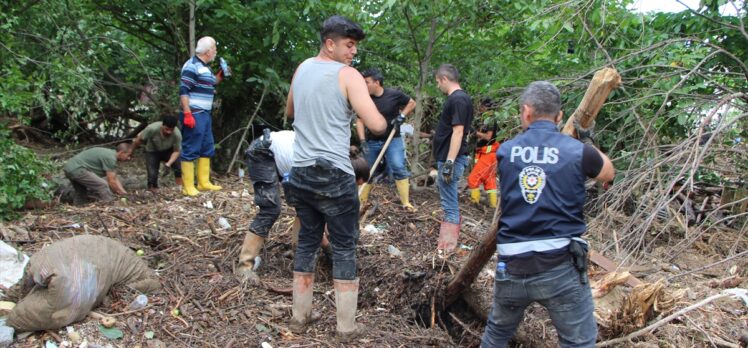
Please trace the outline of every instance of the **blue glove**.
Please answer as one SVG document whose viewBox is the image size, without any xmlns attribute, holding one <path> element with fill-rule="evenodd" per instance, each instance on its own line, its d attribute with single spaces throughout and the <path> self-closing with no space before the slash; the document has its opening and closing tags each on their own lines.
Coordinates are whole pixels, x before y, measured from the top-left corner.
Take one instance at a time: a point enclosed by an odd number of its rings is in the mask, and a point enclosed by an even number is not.
<svg viewBox="0 0 748 348">
<path fill-rule="evenodd" d="M 452 180 L 452 176 L 454 167 L 454 164 L 452 160 L 446 160 L 442 166 L 441 171 L 442 180 L 447 184 L 450 184 Z"/>
<path fill-rule="evenodd" d="M 361 150 L 364 155 L 365 155 L 369 153 L 369 148 L 368 143 L 366 140 L 362 140 L 360 146 L 361 144 Z"/>
</svg>

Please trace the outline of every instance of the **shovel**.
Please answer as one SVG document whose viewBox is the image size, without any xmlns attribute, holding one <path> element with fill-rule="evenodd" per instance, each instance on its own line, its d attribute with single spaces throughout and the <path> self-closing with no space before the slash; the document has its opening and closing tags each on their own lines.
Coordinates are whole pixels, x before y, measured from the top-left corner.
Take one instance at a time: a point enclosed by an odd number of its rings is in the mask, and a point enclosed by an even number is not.
<svg viewBox="0 0 748 348">
<path fill-rule="evenodd" d="M 369 182 L 376 170 L 378 165 L 383 157 L 395 134 L 397 129 L 400 125 L 399 124 L 393 128 L 388 137 L 384 145 L 381 149 L 379 154 L 371 168 L 370 171 L 369 181 L 368 181 L 359 188 L 358 194 L 361 195 L 366 185 L 370 185 Z"/>
</svg>

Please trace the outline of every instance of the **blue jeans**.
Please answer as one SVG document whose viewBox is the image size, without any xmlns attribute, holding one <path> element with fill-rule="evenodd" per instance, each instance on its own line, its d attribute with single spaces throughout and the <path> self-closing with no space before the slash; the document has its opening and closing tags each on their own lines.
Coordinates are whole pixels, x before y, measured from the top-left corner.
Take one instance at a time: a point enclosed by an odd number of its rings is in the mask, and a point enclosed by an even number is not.
<svg viewBox="0 0 748 348">
<path fill-rule="evenodd" d="M 294 271 L 310 273 L 314 272 L 316 254 L 321 242 L 325 225 L 327 226 L 333 257 L 333 278 L 340 280 L 354 280 L 357 274 L 356 249 L 359 233 L 358 219 L 360 205 L 354 176 L 334 167 L 329 161 L 318 159 L 316 164 L 308 167 L 293 167 L 288 182 L 284 184 L 287 202 L 294 207 L 301 224 L 294 263 Z"/>
<path fill-rule="evenodd" d="M 506 347 L 508 342 L 514 335 L 517 327 L 523 317 L 525 308 L 532 302 L 538 302 L 547 309 L 558 334 L 560 347 L 594 347 L 597 335 L 597 325 L 593 314 L 594 306 L 589 285 L 580 283 L 580 274 L 569 260 L 545 272 L 523 276 L 507 274 L 502 280 L 498 274 L 495 283 L 493 305 L 482 340 L 481 347 L 486 348 Z"/>
<path fill-rule="evenodd" d="M 214 157 L 215 151 L 214 140 L 212 130 L 212 119 L 210 111 L 197 110 L 192 112 L 195 120 L 195 127 L 193 128 L 182 126 L 181 130 L 182 136 L 182 151 L 179 158 L 183 161 L 193 161 L 200 157 Z M 179 120 L 183 126 L 184 123 L 184 114 L 180 112 Z"/>
<path fill-rule="evenodd" d="M 444 212 L 444 221 L 449 223 L 460 224 L 460 215 L 458 199 L 458 183 L 464 173 L 468 160 L 467 156 L 461 155 L 455 158 L 451 183 L 447 184 L 442 180 L 441 173 L 441 169 L 444 162 L 442 161 L 437 162 L 437 168 L 440 174 L 437 177 L 437 182 L 439 189 L 441 206 Z"/>
<path fill-rule="evenodd" d="M 407 169 L 405 163 L 405 156 L 404 143 L 401 137 L 394 137 L 390 143 L 384 155 L 387 165 L 388 174 L 391 174 L 396 181 L 410 177 L 410 174 Z M 368 147 L 368 151 L 366 154 L 366 159 L 370 167 L 374 164 L 386 141 L 376 140 L 367 140 Z"/>
</svg>

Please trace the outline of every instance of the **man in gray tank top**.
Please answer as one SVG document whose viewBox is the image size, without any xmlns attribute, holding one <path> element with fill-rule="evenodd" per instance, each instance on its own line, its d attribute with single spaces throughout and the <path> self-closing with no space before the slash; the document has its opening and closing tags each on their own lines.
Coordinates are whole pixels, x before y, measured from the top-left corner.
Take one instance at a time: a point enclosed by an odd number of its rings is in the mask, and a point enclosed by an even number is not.
<svg viewBox="0 0 748 348">
<path fill-rule="evenodd" d="M 287 99 L 286 114 L 294 119 L 293 126 L 296 133 L 293 164 L 289 178 L 284 184 L 288 203 L 294 207 L 301 222 L 294 267 L 292 319 L 288 328 L 295 332 L 303 332 L 308 324 L 320 316 L 312 313 L 312 295 L 315 259 L 327 223 L 333 254 L 333 274 L 336 299 L 337 333 L 342 342 L 357 337 L 359 331 L 355 323 L 359 282 L 356 263 L 356 243 L 358 239 L 358 221 L 359 203 L 353 169 L 349 158 L 350 128 L 354 110 L 367 128 L 377 135 L 385 133 L 386 121 L 378 111 L 369 94 L 363 78 L 357 70 L 349 66 L 357 51 L 356 44 L 366 36 L 359 25 L 341 16 L 332 16 L 324 22 L 320 32 L 321 46 L 318 55 L 304 61 L 295 72 Z"/>
</svg>

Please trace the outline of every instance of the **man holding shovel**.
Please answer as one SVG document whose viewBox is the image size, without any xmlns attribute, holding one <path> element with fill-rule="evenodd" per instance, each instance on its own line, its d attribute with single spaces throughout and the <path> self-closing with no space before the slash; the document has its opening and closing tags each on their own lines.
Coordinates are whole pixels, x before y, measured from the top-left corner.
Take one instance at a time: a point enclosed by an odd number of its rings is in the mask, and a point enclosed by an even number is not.
<svg viewBox="0 0 748 348">
<path fill-rule="evenodd" d="M 396 89 L 382 87 L 385 79 L 378 69 L 368 69 L 362 73 L 370 95 L 379 112 L 384 116 L 388 124 L 387 132 L 381 136 L 374 135 L 364 127 L 357 126 L 357 132 L 365 153 L 369 167 L 373 166 L 380 152 L 384 151 L 388 170 L 392 172 L 400 198 L 402 206 L 411 211 L 415 209 L 409 201 L 409 180 L 410 174 L 406 168 L 404 143 L 400 134 L 400 126 L 404 120 L 415 108 L 416 102 L 404 93 Z M 371 185 L 367 183 L 362 190 L 359 198 L 362 203 L 368 199 L 368 195 L 371 189 Z M 387 140 L 390 133 L 394 133 L 388 145 Z"/>
</svg>

